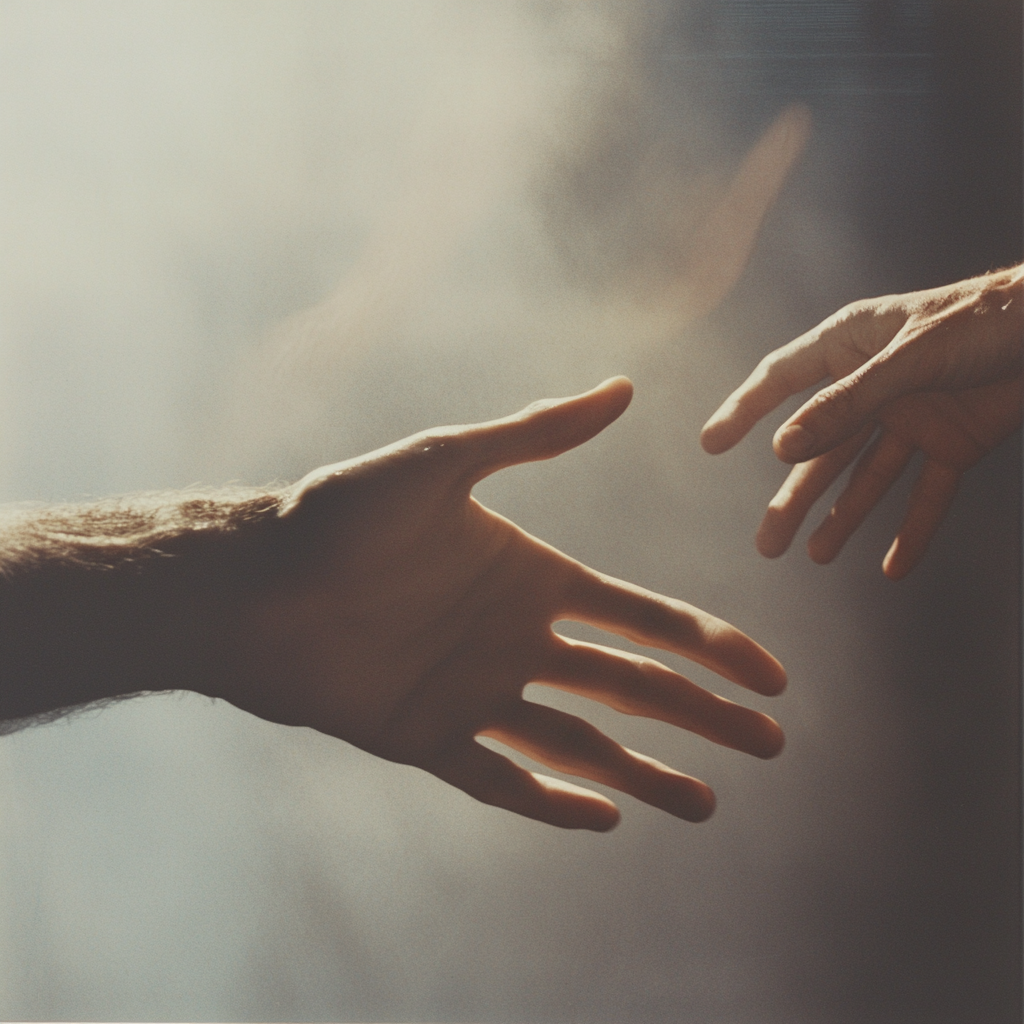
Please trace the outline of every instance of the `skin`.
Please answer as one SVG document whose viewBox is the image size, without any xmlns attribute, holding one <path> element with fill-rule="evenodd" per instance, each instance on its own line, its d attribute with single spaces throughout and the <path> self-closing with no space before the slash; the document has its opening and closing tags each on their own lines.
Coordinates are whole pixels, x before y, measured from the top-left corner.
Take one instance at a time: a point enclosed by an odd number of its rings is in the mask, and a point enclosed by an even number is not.
<svg viewBox="0 0 1024 1024">
<path fill-rule="evenodd" d="M 768 355 L 707 422 L 701 434 L 701 445 L 711 454 L 723 453 L 742 439 L 754 424 L 791 396 L 828 380 L 773 436 L 776 457 L 795 466 L 769 506 L 757 536 L 757 549 L 768 558 L 784 554 L 813 505 L 848 466 L 855 464 L 848 483 L 823 522 L 809 537 L 808 552 L 816 563 L 830 562 L 919 450 L 924 456 L 904 520 L 882 564 L 888 578 L 901 579 L 919 563 L 953 500 L 963 474 L 1021 425 L 1021 349 L 1024 332 L 1024 268 L 1020 266 L 943 287 L 857 302 L 847 306 L 804 335 Z"/>
<path fill-rule="evenodd" d="M 562 618 L 586 622 L 643 644 L 681 654 L 760 694 L 777 695 L 785 685 L 785 672 L 774 658 L 737 629 L 691 606 L 598 573 L 557 551 L 478 503 L 470 494 L 475 483 L 499 469 L 557 455 L 587 441 L 625 411 L 633 385 L 618 377 L 579 397 L 533 404 L 518 414 L 486 424 L 429 431 L 354 460 L 316 470 L 286 492 L 275 526 L 274 550 L 282 569 L 235 609 L 221 631 L 212 693 L 270 721 L 315 728 L 384 758 L 418 766 L 484 802 L 560 827 L 607 830 L 619 821 L 618 808 L 602 794 L 526 770 L 475 741 L 489 736 L 560 772 L 605 784 L 686 820 L 703 821 L 714 809 L 714 794 L 705 784 L 612 741 L 581 719 L 523 699 L 526 684 L 541 683 L 593 698 L 627 714 L 659 719 L 754 756 L 771 758 L 783 747 L 782 731 L 769 717 L 716 696 L 652 659 L 560 637 L 551 626 Z"/>
</svg>

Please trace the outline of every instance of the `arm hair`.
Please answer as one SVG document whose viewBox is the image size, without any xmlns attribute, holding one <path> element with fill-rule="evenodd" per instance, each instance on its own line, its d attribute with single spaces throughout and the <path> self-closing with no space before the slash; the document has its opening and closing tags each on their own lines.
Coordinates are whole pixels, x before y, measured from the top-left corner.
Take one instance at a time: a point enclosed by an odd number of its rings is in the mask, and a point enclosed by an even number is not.
<svg viewBox="0 0 1024 1024">
<path fill-rule="evenodd" d="M 0 735 L 54 720 L 76 710 L 108 704 L 142 693 L 210 686 L 210 646 L 239 591 L 258 585 L 268 570 L 267 543 L 283 499 L 279 490 L 235 488 L 215 491 L 153 492 L 80 505 L 12 506 L 0 509 Z"/>
</svg>

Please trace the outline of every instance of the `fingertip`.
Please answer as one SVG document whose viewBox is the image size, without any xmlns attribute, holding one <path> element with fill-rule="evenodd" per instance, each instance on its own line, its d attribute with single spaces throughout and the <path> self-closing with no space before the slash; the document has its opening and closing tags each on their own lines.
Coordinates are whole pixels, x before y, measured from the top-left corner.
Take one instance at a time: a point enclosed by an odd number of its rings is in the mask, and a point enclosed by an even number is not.
<svg viewBox="0 0 1024 1024">
<path fill-rule="evenodd" d="M 630 379 L 621 374 L 607 379 L 594 388 L 575 399 L 567 400 L 572 403 L 581 401 L 589 406 L 596 414 L 599 424 L 587 438 L 603 429 L 619 418 L 631 403 L 634 393 L 634 385 Z"/>
<path fill-rule="evenodd" d="M 544 791 L 547 805 L 543 814 L 528 814 L 530 816 L 565 829 L 580 829 L 598 832 L 606 832 L 616 828 L 621 818 L 621 813 L 613 801 L 603 795 L 565 780 L 535 773 L 530 773 Z"/>
<path fill-rule="evenodd" d="M 716 797 L 710 787 L 700 780 L 679 772 L 648 756 L 634 751 L 627 751 L 640 769 L 640 785 L 618 787 L 644 802 L 677 818 L 696 823 L 706 820 L 713 814 L 716 806 Z"/>
<path fill-rule="evenodd" d="M 595 807 L 591 823 L 582 827 L 594 832 L 604 833 L 609 832 L 616 828 L 621 820 L 621 813 L 614 803 L 609 800 L 607 806 Z"/>
<path fill-rule="evenodd" d="M 898 537 L 894 541 L 883 560 L 882 567 L 883 574 L 893 582 L 897 582 L 905 577 L 914 567 L 917 560 L 907 557 Z"/>
<path fill-rule="evenodd" d="M 735 442 L 731 436 L 728 421 L 718 418 L 716 413 L 704 426 L 701 431 L 699 442 L 705 452 L 712 455 L 720 454 L 731 448 Z"/>
<path fill-rule="evenodd" d="M 731 449 L 737 442 L 723 430 L 716 429 L 709 432 L 702 432 L 700 439 L 700 445 L 705 452 L 710 455 L 720 455 Z"/>
<path fill-rule="evenodd" d="M 562 828 L 593 831 L 601 833 L 608 832 L 616 828 L 622 818 L 619 809 L 610 799 L 592 791 L 585 791 L 588 795 L 588 799 L 576 801 L 570 806 L 560 807 L 560 820 L 556 823 Z"/>
<path fill-rule="evenodd" d="M 719 649 L 723 656 L 722 664 L 710 666 L 727 678 L 749 690 L 764 696 L 776 696 L 784 690 L 787 684 L 787 676 L 784 667 L 772 654 L 750 637 L 733 627 L 728 626 L 728 633 L 719 640 Z"/>
<path fill-rule="evenodd" d="M 763 684 L 755 691 L 765 696 L 778 696 L 785 690 L 788 684 L 788 675 L 782 664 L 768 652 L 764 651 L 766 662 L 766 667 L 763 674 Z"/>
<path fill-rule="evenodd" d="M 708 454 L 717 455 L 729 450 L 745 437 L 759 417 L 751 415 L 751 411 L 742 399 L 738 400 L 735 396 L 730 396 L 707 420 L 700 433 L 700 444 Z"/>
<path fill-rule="evenodd" d="M 841 549 L 842 544 L 837 545 L 831 538 L 822 533 L 829 520 L 808 538 L 807 549 L 810 558 L 815 564 L 825 565 L 833 561 Z"/>
<path fill-rule="evenodd" d="M 622 374 L 607 379 L 579 397 L 583 397 L 605 393 L 621 407 L 615 415 L 617 416 L 629 406 L 634 394 L 634 386 L 631 380 Z"/>
<path fill-rule="evenodd" d="M 764 557 L 772 559 L 780 557 L 787 551 L 792 541 L 793 533 L 783 521 L 781 516 L 776 510 L 769 508 L 758 530 L 755 540 L 755 546 L 758 552 Z"/>
<path fill-rule="evenodd" d="M 698 782 L 699 789 L 690 794 L 690 800 L 684 810 L 672 812 L 677 816 L 692 823 L 698 823 L 708 820 L 714 813 L 717 803 L 717 799 L 712 789 L 704 784 Z"/>
<path fill-rule="evenodd" d="M 755 545 L 756 549 L 761 556 L 770 559 L 775 559 L 780 557 L 788 551 L 789 541 L 783 542 L 775 538 L 764 538 L 759 534 L 755 541 Z"/>
<path fill-rule="evenodd" d="M 595 387 L 593 390 L 609 389 L 622 390 L 632 395 L 634 390 L 634 386 L 630 378 L 620 374 L 608 378 Z"/>
<path fill-rule="evenodd" d="M 777 457 L 782 461 L 789 464 L 793 464 L 806 461 L 814 454 L 816 439 L 812 432 L 802 424 L 790 422 L 782 425 L 773 437 L 773 449 Z"/>
<path fill-rule="evenodd" d="M 555 405 L 587 406 L 596 411 L 602 425 L 600 429 L 614 421 L 624 412 L 631 402 L 634 394 L 634 385 L 629 378 L 619 375 L 607 379 L 588 391 L 566 399 L 556 400 Z"/>
<path fill-rule="evenodd" d="M 768 716 L 764 716 L 764 732 L 760 748 L 752 752 L 759 758 L 767 760 L 777 757 L 785 747 L 785 736 L 783 731 L 776 721 Z"/>
</svg>

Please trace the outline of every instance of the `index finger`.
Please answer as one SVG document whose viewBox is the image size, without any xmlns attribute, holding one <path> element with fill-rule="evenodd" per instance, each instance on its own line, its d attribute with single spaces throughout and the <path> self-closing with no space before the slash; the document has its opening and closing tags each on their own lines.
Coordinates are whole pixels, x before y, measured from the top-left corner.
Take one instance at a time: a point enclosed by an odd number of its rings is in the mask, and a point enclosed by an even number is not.
<svg viewBox="0 0 1024 1024">
<path fill-rule="evenodd" d="M 907 320 L 905 310 L 889 296 L 850 303 L 809 331 L 764 357 L 746 381 L 732 393 L 706 423 L 701 434 L 701 444 L 710 455 L 724 452 L 741 440 L 756 422 L 786 399 L 827 378 L 834 381 L 847 376 L 881 351 Z"/>
<path fill-rule="evenodd" d="M 728 397 L 706 423 L 700 435 L 700 444 L 710 454 L 720 454 L 737 444 L 760 419 L 788 398 L 829 376 L 823 336 L 832 328 L 827 322 L 764 357 L 747 380 Z"/>
<path fill-rule="evenodd" d="M 782 665 L 765 649 L 732 625 L 695 607 L 591 570 L 585 570 L 575 580 L 568 593 L 568 599 L 560 617 L 589 623 L 638 643 L 679 654 L 754 692 L 771 696 L 781 693 L 786 684 L 786 674 Z"/>
</svg>

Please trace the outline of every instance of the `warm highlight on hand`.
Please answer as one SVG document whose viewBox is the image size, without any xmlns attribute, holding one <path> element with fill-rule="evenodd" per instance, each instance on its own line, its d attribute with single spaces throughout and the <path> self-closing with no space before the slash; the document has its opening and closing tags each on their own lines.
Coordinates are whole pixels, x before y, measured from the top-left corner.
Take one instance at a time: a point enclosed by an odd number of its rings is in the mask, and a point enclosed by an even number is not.
<svg viewBox="0 0 1024 1024">
<path fill-rule="evenodd" d="M 619 819 L 610 800 L 584 788 L 528 772 L 475 740 L 490 736 L 551 768 L 613 787 L 682 818 L 699 821 L 713 812 L 714 796 L 705 784 L 620 746 L 583 720 L 523 699 L 524 686 L 535 681 L 594 698 L 625 713 L 659 719 L 750 754 L 770 758 L 782 749 L 782 732 L 771 718 L 709 693 L 654 660 L 557 636 L 551 625 L 562 618 L 586 622 L 644 644 L 681 654 L 760 694 L 779 694 L 786 682 L 779 663 L 740 631 L 698 609 L 595 572 L 527 534 L 471 497 L 473 484 L 503 467 L 555 456 L 590 439 L 623 412 L 633 392 L 629 382 L 619 377 L 580 397 L 534 404 L 519 414 L 486 424 L 428 431 L 366 456 L 316 471 L 289 490 L 275 541 L 282 567 L 272 588 L 247 604 L 226 635 L 222 697 L 273 722 L 314 727 L 388 759 L 421 767 L 478 799 L 557 826 L 607 830 Z"/>
</svg>

